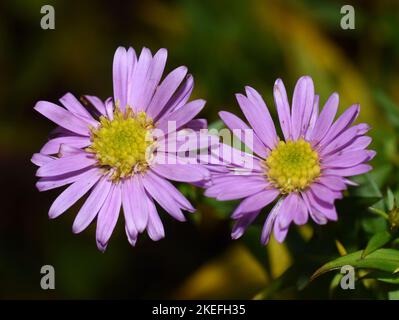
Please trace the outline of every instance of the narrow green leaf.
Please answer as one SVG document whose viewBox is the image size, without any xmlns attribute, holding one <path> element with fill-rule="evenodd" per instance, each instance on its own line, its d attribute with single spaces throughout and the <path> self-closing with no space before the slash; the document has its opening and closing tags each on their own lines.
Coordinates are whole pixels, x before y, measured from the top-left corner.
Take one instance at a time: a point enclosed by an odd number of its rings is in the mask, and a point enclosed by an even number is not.
<svg viewBox="0 0 399 320">
<path fill-rule="evenodd" d="M 361 257 L 363 252 L 362 250 L 340 257 L 334 260 L 327 263 L 321 267 L 312 275 L 311 280 L 313 280 L 323 274 L 330 271 L 338 269 L 345 265 L 350 265 L 356 268 L 361 268 L 372 269 L 389 272 L 393 273 L 399 266 L 399 250 L 381 248 L 371 253 L 364 258 Z"/>
<path fill-rule="evenodd" d="M 387 195 L 386 204 L 389 211 L 393 209 L 395 200 L 394 200 L 395 198 L 390 188 L 388 188 L 387 193 Z"/>
<path fill-rule="evenodd" d="M 381 231 L 373 236 L 369 241 L 367 245 L 362 254 L 362 258 L 364 258 L 371 253 L 378 249 L 382 247 L 392 239 L 392 234 L 387 231 Z"/>
<path fill-rule="evenodd" d="M 389 218 L 388 214 L 385 212 L 379 209 L 373 207 L 369 207 L 369 210 L 374 213 L 381 216 L 386 219 L 388 220 Z"/>
<path fill-rule="evenodd" d="M 337 273 L 332 280 L 329 287 L 329 294 L 331 299 L 335 290 L 338 286 L 339 285 L 341 280 L 343 276 L 343 274 L 339 273 Z"/>
</svg>

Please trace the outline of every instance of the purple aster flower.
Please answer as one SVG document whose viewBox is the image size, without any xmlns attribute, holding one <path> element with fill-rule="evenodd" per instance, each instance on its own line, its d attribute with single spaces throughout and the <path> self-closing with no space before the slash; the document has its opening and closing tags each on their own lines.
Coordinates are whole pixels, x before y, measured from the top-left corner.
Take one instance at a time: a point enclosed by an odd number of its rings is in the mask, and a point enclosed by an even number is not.
<svg viewBox="0 0 399 320">
<path fill-rule="evenodd" d="M 41 192 L 70 184 L 53 203 L 49 211 L 50 218 L 56 218 L 68 209 L 87 193 L 90 193 L 79 211 L 73 224 L 73 233 L 80 233 L 97 217 L 96 239 L 98 248 L 104 252 L 119 217 L 119 211 L 123 208 L 126 233 L 130 244 L 135 245 L 138 234 L 146 230 L 150 238 L 155 241 L 164 237 L 164 228 L 156 209 L 155 201 L 173 217 L 180 221 L 186 220 L 182 210 L 192 212 L 196 211 L 189 202 L 168 180 L 197 183 L 210 177 L 208 170 L 197 162 L 186 163 L 177 156 L 176 150 L 169 150 L 163 146 L 179 144 L 179 136 L 190 128 L 196 130 L 207 127 L 206 121 L 194 118 L 206 104 L 204 100 L 188 101 L 193 89 L 193 77 L 187 74 L 187 67 L 178 67 L 161 80 L 167 57 L 167 51 L 161 48 L 153 57 L 149 49 L 144 47 L 138 59 L 133 48 L 126 49 L 121 47 L 116 50 L 113 65 L 114 100 L 110 98 L 104 102 L 93 96 L 84 96 L 88 106 L 82 105 L 70 92 L 59 100 L 64 108 L 50 102 L 40 101 L 34 106 L 37 111 L 58 125 L 52 137 L 32 159 L 33 163 L 39 166 L 37 187 Z M 197 131 L 191 130 L 189 134 L 200 137 Z"/>
<path fill-rule="evenodd" d="M 368 172 L 372 167 L 364 163 L 375 157 L 375 151 L 366 150 L 372 139 L 364 134 L 370 129 L 367 124 L 363 123 L 351 126 L 359 114 L 360 106 L 356 104 L 350 107 L 334 122 L 339 102 L 338 94 L 332 93 L 319 114 L 319 97 L 315 95 L 313 82 L 310 77 L 306 76 L 299 79 L 294 90 L 291 109 L 289 104 L 285 88 L 282 81 L 278 79 L 274 86 L 274 97 L 284 141 L 280 140 L 266 104 L 258 92 L 250 87 L 246 87 L 246 96 L 238 93 L 236 97 L 243 113 L 253 129 L 252 143 L 248 146 L 255 154 L 244 153 L 221 144 L 218 156 L 226 166 L 215 166 L 212 175 L 212 182 L 206 191 L 206 195 L 221 200 L 244 199 L 233 212 L 232 218 L 236 220 L 232 233 L 234 239 L 240 238 L 245 230 L 257 217 L 262 209 L 277 200 L 267 217 L 262 230 L 261 242 L 266 245 L 273 229 L 276 241 L 282 242 L 285 238 L 291 223 L 302 225 L 308 221 L 309 215 L 317 224 L 325 224 L 329 220 L 337 220 L 337 214 L 334 204 L 335 200 L 342 198 L 342 191 L 354 183 L 346 178 Z M 241 119 L 228 112 L 220 112 L 220 116 L 226 125 L 245 144 L 242 133 L 250 129 Z"/>
</svg>

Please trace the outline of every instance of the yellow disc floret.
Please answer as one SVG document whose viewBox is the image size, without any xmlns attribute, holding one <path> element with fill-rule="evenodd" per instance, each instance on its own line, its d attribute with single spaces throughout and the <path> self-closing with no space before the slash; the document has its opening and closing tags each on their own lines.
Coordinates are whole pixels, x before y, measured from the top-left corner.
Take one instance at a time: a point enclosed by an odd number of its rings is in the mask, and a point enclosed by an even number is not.
<svg viewBox="0 0 399 320">
<path fill-rule="evenodd" d="M 302 139 L 295 141 L 279 142 L 277 147 L 273 150 L 271 152 L 265 161 L 266 173 L 268 180 L 283 193 L 289 193 L 293 191 L 297 191 L 302 190 L 309 186 L 320 174 L 320 170 L 319 157 L 316 151 L 314 151 L 309 143 Z"/>
<path fill-rule="evenodd" d="M 148 167 L 147 158 L 152 145 L 152 141 L 149 134 L 151 129 L 153 128 L 152 119 L 147 117 L 145 112 L 134 113 L 129 107 L 124 114 L 117 107 L 113 117 L 113 121 L 103 116 L 100 119 L 100 127 L 91 130 L 92 145 L 86 149 L 89 152 L 94 153 L 100 166 L 111 173 L 112 179 L 117 180 L 144 170 Z"/>
</svg>

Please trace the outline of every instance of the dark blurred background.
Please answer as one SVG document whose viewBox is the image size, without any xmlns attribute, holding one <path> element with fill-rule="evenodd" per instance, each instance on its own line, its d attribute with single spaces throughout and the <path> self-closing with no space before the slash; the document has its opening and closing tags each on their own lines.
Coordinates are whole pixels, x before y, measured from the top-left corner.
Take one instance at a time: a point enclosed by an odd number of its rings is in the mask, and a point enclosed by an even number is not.
<svg viewBox="0 0 399 320">
<path fill-rule="evenodd" d="M 132 46 L 139 52 L 144 45 L 154 51 L 164 46 L 169 51 L 167 72 L 180 65 L 186 65 L 195 78 L 194 96 L 206 99 L 208 104 L 202 113 L 212 123 L 218 120 L 217 112 L 222 109 L 233 111 L 240 115 L 233 93 L 242 92 L 245 85 L 251 85 L 261 92 L 273 111 L 272 87 L 276 78 L 283 78 L 290 96 L 298 76 L 311 75 L 323 103 L 334 90 L 340 94 L 340 110 L 360 101 L 362 108 L 360 119 L 373 125 L 374 148 L 379 151 L 381 161 L 399 161 L 385 156 L 385 142 L 392 133 L 381 113 L 379 102 L 382 93 L 399 104 L 399 1 L 347 1 L 241 0 L 101 1 L 1 0 L 0 5 L 0 161 L 1 168 L 0 243 L 0 298 L 84 298 L 250 298 L 290 266 L 297 257 L 292 255 L 285 245 L 279 245 L 273 241 L 267 248 L 260 245 L 258 228 L 250 229 L 243 240 L 231 242 L 228 215 L 236 203 L 217 203 L 203 198 L 200 191 L 186 186 L 183 190 L 200 210 L 186 223 L 180 223 L 161 213 L 167 238 L 153 243 L 146 235 L 140 238 L 135 248 L 129 247 L 121 218 L 105 253 L 98 252 L 95 243 L 95 224 L 79 235 L 72 234 L 72 223 L 81 202 L 55 221 L 47 218 L 48 209 L 60 190 L 40 193 L 35 188 L 35 166 L 29 162 L 31 155 L 41 149 L 53 125 L 32 109 L 37 100 L 56 102 L 66 91 L 78 95 L 91 94 L 106 98 L 112 95 L 112 58 L 117 46 Z M 47 264 L 54 266 L 56 274 L 56 289 L 45 291 L 40 288 L 40 267 Z M 343 30 L 340 26 L 341 6 L 351 3 L 355 9 L 355 30 Z M 55 7 L 55 30 L 41 30 L 41 7 L 47 4 Z M 328 227 L 307 226 L 297 231 L 303 235 L 326 231 Z M 326 293 L 315 288 L 308 297 L 323 297 Z M 302 297 L 294 293 L 285 293 L 284 298 Z M 333 248 L 333 242 L 325 245 Z"/>
</svg>

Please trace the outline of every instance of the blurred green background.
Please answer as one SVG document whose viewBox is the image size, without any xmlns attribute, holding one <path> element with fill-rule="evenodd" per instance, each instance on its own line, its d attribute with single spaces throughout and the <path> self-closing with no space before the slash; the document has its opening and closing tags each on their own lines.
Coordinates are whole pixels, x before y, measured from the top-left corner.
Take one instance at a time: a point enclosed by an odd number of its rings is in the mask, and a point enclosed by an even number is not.
<svg viewBox="0 0 399 320">
<path fill-rule="evenodd" d="M 134 249 L 128 245 L 121 218 L 104 255 L 95 246 L 95 225 L 77 236 L 72 233 L 71 226 L 81 202 L 56 220 L 50 221 L 47 216 L 48 209 L 60 190 L 40 193 L 35 189 L 35 166 L 29 162 L 31 155 L 40 149 L 53 125 L 32 109 L 37 100 L 55 101 L 68 91 L 78 95 L 91 94 L 106 98 L 112 95 L 112 57 L 117 46 L 132 46 L 139 52 L 144 45 L 154 51 L 164 46 L 169 52 L 167 72 L 180 65 L 186 65 L 194 76 L 195 88 L 192 99 L 199 97 L 207 99 L 207 105 L 201 115 L 208 118 L 210 123 L 218 120 L 217 112 L 223 109 L 240 114 L 233 93 L 242 92 L 245 85 L 251 85 L 261 92 L 275 117 L 272 89 L 275 78 L 283 78 L 290 96 L 298 78 L 305 74 L 312 76 L 323 104 L 334 90 L 340 94 L 340 110 L 358 102 L 362 105 L 360 120 L 372 124 L 373 147 L 379 153 L 373 164 L 376 168 L 373 178 L 378 188 L 397 187 L 398 168 L 396 106 L 399 102 L 399 3 L 395 1 L 349 1 L 241 0 L 101 1 L 1 0 L 0 5 L 0 160 L 1 167 L 0 272 L 0 298 L 84 298 L 252 298 L 263 290 L 269 290 L 264 296 L 274 298 L 331 298 L 329 289 L 332 273 L 306 285 L 307 277 L 325 262 L 338 255 L 334 240 L 342 242 L 348 250 L 362 247 L 366 242 L 368 230 L 359 226 L 368 214 L 365 204 L 346 200 L 338 202 L 340 221 L 326 226 L 310 225 L 292 229 L 285 244 L 279 245 L 273 241 L 266 248 L 259 244 L 259 226 L 252 226 L 242 240 L 231 241 L 229 215 L 236 202 L 218 203 L 202 197 L 201 191 L 190 187 L 181 187 L 199 210 L 187 223 L 178 223 L 161 211 L 167 237 L 159 242 L 153 242 L 143 235 Z M 43 291 L 40 287 L 40 267 L 47 264 L 54 265 L 56 274 L 56 290 Z M 340 9 L 345 3 L 355 6 L 356 30 L 342 30 Z M 56 30 L 40 29 L 41 5 L 55 6 Z M 378 294 L 364 288 L 351 295 L 337 292 L 333 296 L 379 298 Z"/>
</svg>

